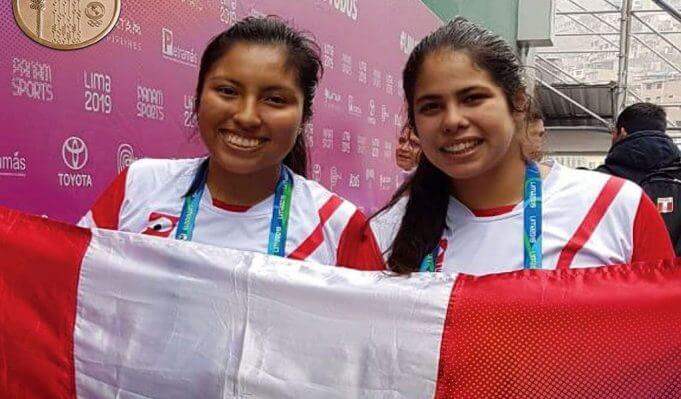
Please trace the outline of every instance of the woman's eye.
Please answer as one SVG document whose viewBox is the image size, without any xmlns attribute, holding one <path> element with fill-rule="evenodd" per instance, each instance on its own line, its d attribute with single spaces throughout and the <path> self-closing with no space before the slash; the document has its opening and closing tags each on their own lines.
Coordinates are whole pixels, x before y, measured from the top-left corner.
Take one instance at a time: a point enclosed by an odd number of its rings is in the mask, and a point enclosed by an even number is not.
<svg viewBox="0 0 681 399">
<path fill-rule="evenodd" d="M 472 104 L 477 103 L 481 101 L 485 98 L 485 95 L 479 94 L 474 94 L 464 98 L 464 102 L 468 104 Z"/>
<path fill-rule="evenodd" d="M 270 96 L 266 98 L 266 102 L 278 105 L 282 105 L 286 103 L 287 102 L 285 98 L 281 96 Z"/>
<path fill-rule="evenodd" d="M 232 96 L 237 94 L 236 90 L 234 88 L 227 86 L 220 86 L 222 87 L 218 87 L 217 90 L 220 94 L 227 96 Z"/>
<path fill-rule="evenodd" d="M 439 104 L 435 103 L 425 103 L 427 104 L 423 104 L 420 109 L 420 112 L 431 112 L 439 108 Z"/>
</svg>

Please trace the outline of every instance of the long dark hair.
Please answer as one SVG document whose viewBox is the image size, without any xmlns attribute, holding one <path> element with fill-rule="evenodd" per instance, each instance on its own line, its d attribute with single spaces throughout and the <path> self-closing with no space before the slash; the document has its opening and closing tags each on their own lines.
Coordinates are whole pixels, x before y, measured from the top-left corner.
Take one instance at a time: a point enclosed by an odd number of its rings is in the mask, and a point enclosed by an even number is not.
<svg viewBox="0 0 681 399">
<path fill-rule="evenodd" d="M 320 49 L 317 43 L 305 33 L 294 29 L 280 18 L 275 16 L 266 17 L 247 17 L 239 21 L 225 31 L 214 37 L 209 43 L 203 53 L 199 70 L 194 108 L 197 113 L 200 105 L 200 101 L 207 73 L 218 60 L 237 43 L 270 44 L 285 46 L 288 51 L 287 66 L 295 71 L 297 82 L 304 95 L 302 123 L 308 123 L 313 114 L 312 105 L 317 85 L 323 73 L 323 67 L 320 55 Z M 299 133 L 292 149 L 284 158 L 283 163 L 296 173 L 303 176 L 307 175 L 308 163 L 304 132 Z"/>
<path fill-rule="evenodd" d="M 416 82 L 425 59 L 434 52 L 442 50 L 461 51 L 468 55 L 475 65 L 488 72 L 493 80 L 503 91 L 510 110 L 520 111 L 514 101 L 515 96 L 526 89 L 523 79 L 519 60 L 511 46 L 501 37 L 461 17 L 457 17 L 424 38 L 414 49 L 410 55 L 403 72 L 403 77 L 407 114 L 407 124 L 418 135 L 415 123 L 414 98 Z M 442 171 L 435 166 L 422 154 L 416 172 L 396 192 L 387 205 L 376 213 L 373 217 L 392 207 L 408 193 L 408 198 L 405 213 L 398 231 L 391 246 L 388 264 L 390 270 L 399 274 L 407 274 L 419 270 L 422 260 L 437 246 L 445 228 L 451 182 L 450 178 Z"/>
</svg>

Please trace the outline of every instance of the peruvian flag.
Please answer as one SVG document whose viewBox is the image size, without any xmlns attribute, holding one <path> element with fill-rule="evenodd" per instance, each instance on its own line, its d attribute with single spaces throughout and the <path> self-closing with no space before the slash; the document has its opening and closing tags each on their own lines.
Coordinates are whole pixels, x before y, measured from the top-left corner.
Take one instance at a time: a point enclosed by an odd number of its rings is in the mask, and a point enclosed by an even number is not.
<svg viewBox="0 0 681 399">
<path fill-rule="evenodd" d="M 0 397 L 5 398 L 576 398 L 681 398 L 681 268 L 673 261 L 557 271 L 523 271 L 480 277 L 427 272 L 403 277 L 331 267 L 162 238 L 100 230 L 89 231 L 0 208 Z"/>
</svg>

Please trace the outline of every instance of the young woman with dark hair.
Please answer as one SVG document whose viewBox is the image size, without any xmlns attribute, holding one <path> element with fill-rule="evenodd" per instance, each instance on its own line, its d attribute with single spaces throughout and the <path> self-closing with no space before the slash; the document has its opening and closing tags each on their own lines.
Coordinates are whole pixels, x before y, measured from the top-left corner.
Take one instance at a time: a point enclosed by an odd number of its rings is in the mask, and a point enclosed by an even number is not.
<svg viewBox="0 0 681 399">
<path fill-rule="evenodd" d="M 238 22 L 211 40 L 202 56 L 196 91 L 196 109 L 200 136 L 209 153 L 208 157 L 174 160 L 146 159 L 135 162 L 119 176 L 81 221 L 80 226 L 107 228 L 180 239 L 322 263 L 363 269 L 382 267 L 382 259 L 373 237 L 363 235 L 366 220 L 354 205 L 333 194 L 315 182 L 306 179 L 307 157 L 302 127 L 312 117 L 312 101 L 323 69 L 317 44 L 276 17 L 257 18 L 251 17 Z"/>
<path fill-rule="evenodd" d="M 654 205 L 634 183 L 596 173 L 569 169 L 555 162 L 536 164 L 528 152 L 527 118 L 531 111 L 519 61 L 512 47 L 497 35 L 463 18 L 456 18 L 422 40 L 411 53 L 404 70 L 403 78 L 409 125 L 420 138 L 422 155 L 415 174 L 397 192 L 387 206 L 371 219 L 371 226 L 386 256 L 389 270 L 401 274 L 419 271 L 449 271 L 480 275 L 526 268 L 558 268 L 595 266 L 674 257 L 674 253 L 663 223 Z"/>
</svg>

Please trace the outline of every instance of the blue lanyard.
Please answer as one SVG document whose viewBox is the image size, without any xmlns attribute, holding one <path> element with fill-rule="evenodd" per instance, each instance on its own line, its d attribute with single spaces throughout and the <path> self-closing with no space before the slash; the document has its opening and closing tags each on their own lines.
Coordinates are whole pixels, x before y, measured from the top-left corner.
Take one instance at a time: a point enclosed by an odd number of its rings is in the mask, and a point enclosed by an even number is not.
<svg viewBox="0 0 681 399">
<path fill-rule="evenodd" d="M 439 242 L 435 247 L 432 252 L 427 255 L 423 260 L 420 266 L 420 272 L 435 272 L 436 261 L 439 250 Z"/>
<path fill-rule="evenodd" d="M 536 163 L 530 162 L 526 166 L 526 171 L 524 187 L 524 229 L 523 236 L 524 258 L 524 269 L 537 269 L 542 267 L 542 188 L 540 171 Z"/>
<path fill-rule="evenodd" d="M 275 190 L 275 192 L 268 244 L 268 255 L 284 256 L 291 202 L 292 194 L 292 178 L 291 174 L 286 167 L 282 165 L 280 175 Z"/>
<path fill-rule="evenodd" d="M 524 219 L 523 239 L 524 257 L 524 268 L 541 268 L 542 262 L 542 192 L 541 177 L 539 169 L 535 162 L 528 162 L 525 170 L 523 211 Z M 439 247 L 439 242 L 433 251 L 424 257 L 419 270 L 422 272 L 431 272 L 435 271 L 435 264 Z"/>
<path fill-rule="evenodd" d="M 286 167 L 282 165 L 280 169 L 280 175 L 275 190 L 273 209 L 269 235 L 268 250 L 269 255 L 285 256 L 285 248 L 292 195 L 293 178 L 290 171 Z M 201 199 L 206 185 L 208 166 L 207 160 L 200 165 L 188 192 L 184 197 L 184 202 L 177 228 L 175 238 L 179 240 L 190 241 L 192 240 L 193 233 Z"/>
</svg>

